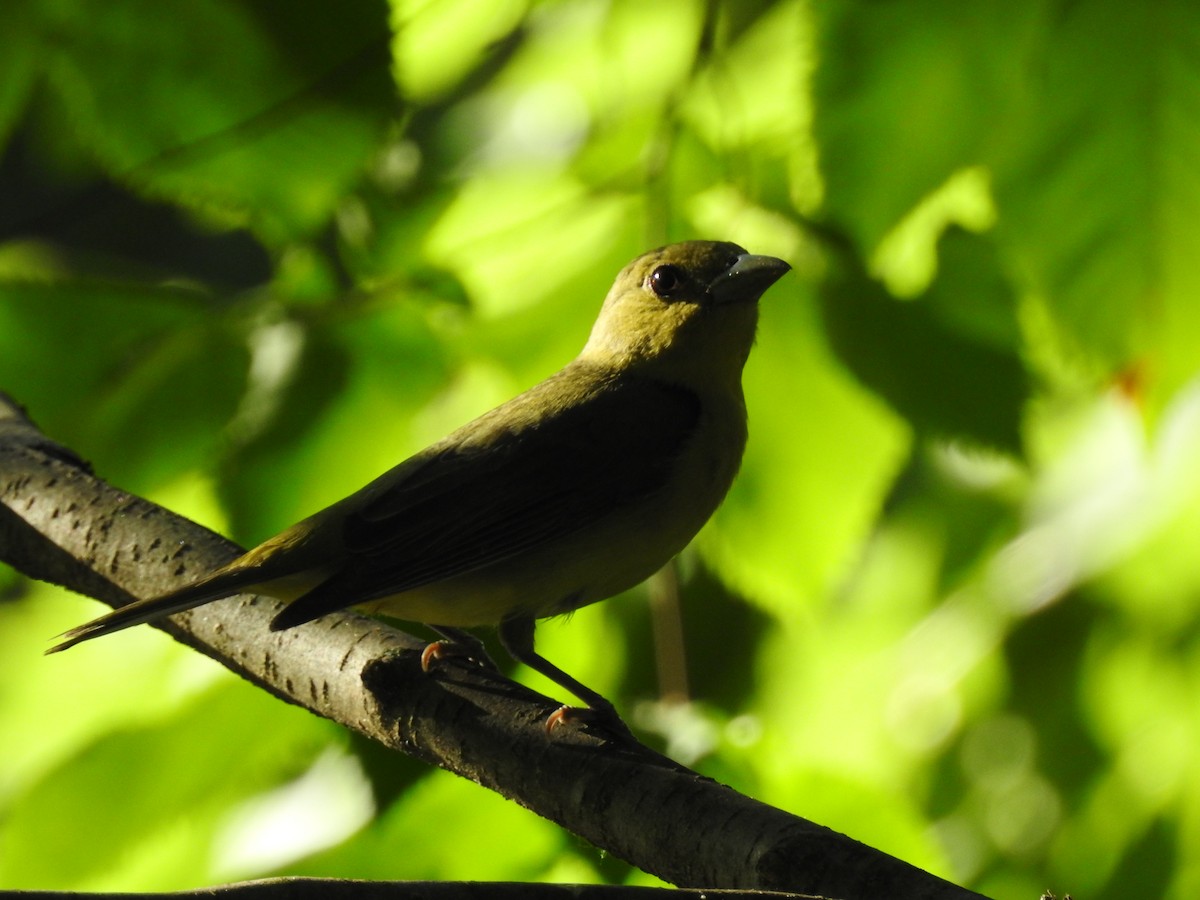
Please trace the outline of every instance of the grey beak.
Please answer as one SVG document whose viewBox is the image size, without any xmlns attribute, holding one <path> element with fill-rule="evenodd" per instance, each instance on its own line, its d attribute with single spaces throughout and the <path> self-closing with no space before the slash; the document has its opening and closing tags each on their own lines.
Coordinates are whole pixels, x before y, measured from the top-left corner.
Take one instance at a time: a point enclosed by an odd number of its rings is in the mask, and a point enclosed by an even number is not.
<svg viewBox="0 0 1200 900">
<path fill-rule="evenodd" d="M 790 265 L 781 259 L 764 255 L 742 254 L 731 267 L 711 282 L 709 286 L 709 293 L 715 302 L 719 304 L 757 301 L 762 294 L 783 275 L 791 269 Z"/>
</svg>

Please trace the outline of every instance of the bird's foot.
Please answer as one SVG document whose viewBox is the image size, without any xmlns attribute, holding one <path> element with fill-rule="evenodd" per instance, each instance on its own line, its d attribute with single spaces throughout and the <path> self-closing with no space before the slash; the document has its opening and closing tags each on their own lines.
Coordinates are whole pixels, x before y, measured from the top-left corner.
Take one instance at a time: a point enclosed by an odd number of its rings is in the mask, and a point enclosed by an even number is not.
<svg viewBox="0 0 1200 900">
<path fill-rule="evenodd" d="M 547 735 L 552 735 L 557 729 L 574 725 L 581 726 L 584 730 L 605 736 L 631 740 L 635 740 L 631 731 L 611 705 L 580 707 L 565 705 L 551 713 L 544 725 Z"/>
<path fill-rule="evenodd" d="M 486 652 L 481 643 L 448 639 L 430 642 L 422 652 L 420 660 L 422 671 L 428 674 L 441 660 L 454 659 L 472 662 L 480 667 L 494 671 L 499 671 L 498 667 Z"/>
</svg>

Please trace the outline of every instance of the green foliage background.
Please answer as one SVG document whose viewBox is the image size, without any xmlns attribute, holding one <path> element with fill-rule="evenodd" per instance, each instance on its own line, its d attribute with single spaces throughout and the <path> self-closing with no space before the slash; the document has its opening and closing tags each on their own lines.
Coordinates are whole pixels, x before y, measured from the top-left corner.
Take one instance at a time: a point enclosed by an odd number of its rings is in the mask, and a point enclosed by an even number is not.
<svg viewBox="0 0 1200 900">
<path fill-rule="evenodd" d="M 9 0 L 0 9 L 0 378 L 48 432 L 88 457 L 102 476 L 251 543 L 344 494 L 452 427 L 550 373 L 576 352 L 616 269 L 647 247 L 692 236 L 722 238 L 789 259 L 797 270 L 764 300 L 759 342 L 746 374 L 752 442 L 734 494 L 679 566 L 692 704 L 660 703 L 645 590 L 541 626 L 545 653 L 609 696 L 671 754 L 744 791 L 997 897 L 1032 896 L 1045 887 L 1087 898 L 1200 895 L 1200 557 L 1193 544 L 1200 516 L 1200 8 L 1183 0 L 889 0 L 467 2 L 212 0 L 166 5 L 148 0 Z M 467 783 L 376 751 L 317 718 L 274 701 L 146 627 L 44 660 L 47 638 L 99 612 L 95 603 L 0 574 L 0 887 L 168 890 L 283 872 L 375 878 L 647 881 L 534 816 Z"/>
</svg>

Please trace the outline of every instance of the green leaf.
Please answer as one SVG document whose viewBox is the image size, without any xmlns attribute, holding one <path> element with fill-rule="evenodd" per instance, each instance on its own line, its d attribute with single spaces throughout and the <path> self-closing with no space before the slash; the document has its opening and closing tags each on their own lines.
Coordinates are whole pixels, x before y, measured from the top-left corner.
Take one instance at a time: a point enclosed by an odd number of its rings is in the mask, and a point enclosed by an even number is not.
<svg viewBox="0 0 1200 900">
<path fill-rule="evenodd" d="M 39 68 L 38 61 L 43 48 L 37 30 L 33 3 L 26 0 L 15 0 L 0 5 L 0 141 L 6 141 L 23 111 Z"/>
<path fill-rule="evenodd" d="M 827 281 L 819 295 L 823 318 L 832 347 L 854 375 L 899 411 L 918 431 L 935 436 L 963 438 L 1014 453 L 1020 452 L 1020 425 L 1030 386 L 1024 365 L 1012 346 L 1015 330 L 1012 297 L 988 253 L 969 252 L 961 237 L 954 237 L 948 265 L 921 300 L 900 302 L 868 276 L 848 252 L 842 254 L 838 273 Z"/>
<path fill-rule="evenodd" d="M 84 453 L 106 477 L 131 490 L 155 485 L 208 459 L 215 452 L 222 429 L 239 403 L 245 383 L 247 354 L 239 334 L 212 315 L 209 300 L 191 291 L 80 283 L 76 284 L 0 284 L 0 385 L 22 401 L 47 433 Z"/>
<path fill-rule="evenodd" d="M 149 868 L 155 878 L 142 888 L 177 888 L 209 876 L 209 855 L 199 848 L 211 846 L 227 807 L 298 775 L 324 744 L 330 726 L 302 711 L 279 703 L 269 695 L 226 677 L 219 689 L 207 691 L 163 721 L 104 734 L 25 789 L 7 808 L 4 825 L 5 854 L 0 862 L 0 878 L 6 886 L 69 889 L 100 883 L 112 872 L 138 863 L 139 852 L 160 848 L 163 834 L 183 826 L 188 839 L 175 843 L 171 871 Z M 197 759 L 221 759 L 219 767 L 196 765 Z"/>
<path fill-rule="evenodd" d="M 446 370 L 439 347 L 419 308 L 398 302 L 330 326 L 326 325 L 304 330 L 300 355 L 273 396 L 266 399 L 270 407 L 255 432 L 223 462 L 221 495 L 230 508 L 235 535 L 255 542 L 359 488 L 421 447 L 412 430 L 413 416 L 444 381 Z"/>
<path fill-rule="evenodd" d="M 433 773 L 409 788 L 370 828 L 346 844 L 305 861 L 295 872 L 311 876 L 344 877 L 347 872 L 355 872 L 354 878 L 377 879 L 524 881 L 545 879 L 568 851 L 563 832 L 556 826 L 478 786 L 443 773 Z M 481 835 L 509 836 L 502 840 L 480 840 Z M 449 814 L 458 809 L 464 814 Z"/>
<path fill-rule="evenodd" d="M 381 0 L 353 0 L 335 5 L 276 1 L 197 0 L 166 12 L 152 0 L 111 0 L 99 16 L 78 0 L 54 0 L 39 7 L 43 27 L 57 36 L 46 66 L 79 139 L 101 159 L 110 173 L 151 195 L 168 198 L 202 211 L 249 219 L 270 243 L 315 230 L 329 215 L 341 194 L 356 180 L 394 105 L 387 48 L 387 5 Z"/>
<path fill-rule="evenodd" d="M 974 234 L 957 227 L 950 227 L 937 243 L 937 277 L 918 302 L 928 304 L 932 313 L 950 330 L 1001 352 L 1011 354 L 1020 352 L 1023 341 L 1016 293 L 1005 271 L 993 238 Z"/>
<path fill-rule="evenodd" d="M 1154 407 L 1159 407 L 1200 369 L 1200 267 L 1200 182 L 1194 171 L 1200 148 L 1200 20 L 1189 0 L 1167 0 L 1148 9 L 1114 0 L 1085 0 L 1067 5 L 1046 27 L 1036 69 L 1029 73 L 1020 125 L 1009 133 L 1008 151 L 997 156 L 995 188 L 1000 217 L 997 230 L 1008 252 L 1019 262 L 1070 342 L 1112 370 L 1140 365 L 1150 379 Z"/>
<path fill-rule="evenodd" d="M 1003 3 L 960 2 L 956 0 L 917 0 L 905 3 L 864 3 L 853 0 L 827 0 L 817 5 L 819 66 L 814 79 L 815 106 L 814 129 L 819 143 L 829 216 L 850 232 L 867 253 L 925 196 L 958 170 L 985 160 L 997 132 L 1005 127 L 1021 67 L 1028 56 L 1030 25 L 1040 13 L 1042 3 L 1032 0 Z"/>
</svg>

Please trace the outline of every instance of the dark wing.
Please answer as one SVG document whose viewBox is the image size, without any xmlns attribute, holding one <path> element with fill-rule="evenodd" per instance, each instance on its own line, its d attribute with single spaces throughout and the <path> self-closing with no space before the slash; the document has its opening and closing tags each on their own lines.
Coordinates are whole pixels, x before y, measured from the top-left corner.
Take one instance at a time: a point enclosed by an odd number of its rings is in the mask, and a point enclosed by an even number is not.
<svg viewBox="0 0 1200 900">
<path fill-rule="evenodd" d="M 290 627 L 352 604 L 382 597 L 490 566 L 585 528 L 661 489 L 670 477 L 672 466 L 701 417 L 699 399 L 688 389 L 633 377 L 571 388 L 570 368 L 472 424 L 472 436 L 438 451 L 351 516 L 345 522 L 346 565 L 316 589 L 292 602 L 273 623 L 274 628 Z M 547 416 L 536 415 L 548 407 L 555 411 Z"/>
</svg>

